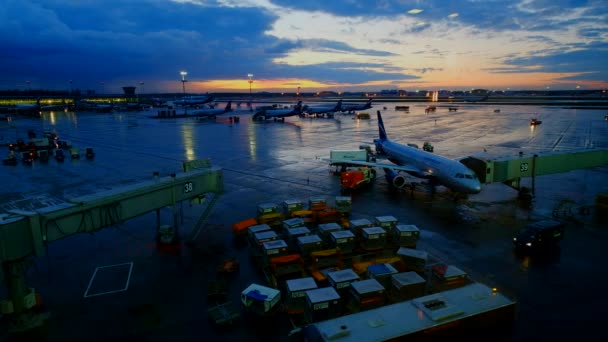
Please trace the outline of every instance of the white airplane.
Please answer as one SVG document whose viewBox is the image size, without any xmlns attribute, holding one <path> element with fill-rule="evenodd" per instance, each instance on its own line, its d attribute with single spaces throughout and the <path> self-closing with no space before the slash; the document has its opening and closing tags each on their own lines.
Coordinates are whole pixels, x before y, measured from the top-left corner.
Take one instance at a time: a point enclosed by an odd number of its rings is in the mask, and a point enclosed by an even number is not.
<svg viewBox="0 0 608 342">
<path fill-rule="evenodd" d="M 353 112 L 368 109 L 372 107 L 371 101 L 374 99 L 370 98 L 366 103 L 362 104 L 349 104 L 343 105 L 340 107 L 340 111 L 343 112 Z"/>
<path fill-rule="evenodd" d="M 284 121 L 285 117 L 301 115 L 302 111 L 302 101 L 298 101 L 298 102 L 295 106 L 291 108 L 281 109 L 262 109 L 256 112 L 252 117 L 253 120 L 264 120 L 271 119 Z"/>
<path fill-rule="evenodd" d="M 193 110 L 188 113 L 189 116 L 204 117 L 214 118 L 218 115 L 224 114 L 232 111 L 231 105 L 231 101 L 228 101 L 228 102 L 225 108 L 221 109 L 222 108 L 215 108 L 211 109 L 207 108 L 203 109 Z"/>
<path fill-rule="evenodd" d="M 302 111 L 308 114 L 320 114 L 333 113 L 340 110 L 342 101 L 342 99 L 340 99 L 335 106 L 305 106 Z"/>
<path fill-rule="evenodd" d="M 374 140 L 375 147 L 379 157 L 383 157 L 395 164 L 389 164 L 359 161 L 348 161 L 349 164 L 373 166 L 383 168 L 388 182 L 399 189 L 406 185 L 406 180 L 404 176 L 399 174 L 399 171 L 403 171 L 416 177 L 421 178 L 428 179 L 432 186 L 438 185 L 442 185 L 456 192 L 468 194 L 475 194 L 481 192 L 481 185 L 479 180 L 474 172 L 463 164 L 458 161 L 444 157 L 409 146 L 400 144 L 389 140 L 386 133 L 380 111 L 376 112 L 378 117 L 379 138 Z M 343 160 L 334 162 L 345 162 Z"/>
</svg>

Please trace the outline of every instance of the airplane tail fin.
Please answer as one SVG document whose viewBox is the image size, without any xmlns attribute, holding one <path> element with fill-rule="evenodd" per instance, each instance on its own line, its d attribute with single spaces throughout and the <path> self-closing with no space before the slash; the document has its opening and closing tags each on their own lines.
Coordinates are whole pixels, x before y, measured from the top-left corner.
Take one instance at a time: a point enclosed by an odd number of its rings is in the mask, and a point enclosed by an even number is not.
<svg viewBox="0 0 608 342">
<path fill-rule="evenodd" d="M 296 105 L 294 109 L 294 112 L 298 114 L 300 114 L 302 111 L 302 102 L 300 99 Z"/>
<path fill-rule="evenodd" d="M 231 101 L 228 101 L 227 105 L 226 106 L 225 111 L 228 112 L 232 110 L 231 105 Z"/>
<path fill-rule="evenodd" d="M 382 141 L 388 140 L 384 125 L 380 111 L 378 109 L 377 113 L 378 121 L 379 135 L 379 139 Z"/>
</svg>

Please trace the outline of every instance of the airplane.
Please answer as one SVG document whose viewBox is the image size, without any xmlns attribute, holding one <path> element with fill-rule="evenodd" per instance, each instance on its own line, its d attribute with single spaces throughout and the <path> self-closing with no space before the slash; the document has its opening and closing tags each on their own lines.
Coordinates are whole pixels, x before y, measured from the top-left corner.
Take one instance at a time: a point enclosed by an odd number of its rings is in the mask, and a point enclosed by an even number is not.
<svg viewBox="0 0 608 342">
<path fill-rule="evenodd" d="M 194 110 L 188 113 L 189 116 L 203 117 L 214 118 L 218 115 L 233 111 L 232 110 L 231 105 L 231 101 L 229 101 L 224 109 L 219 108 L 215 109 L 209 109 L 209 108 Z"/>
<path fill-rule="evenodd" d="M 372 98 L 369 98 L 367 102 L 363 104 L 349 104 L 341 106 L 340 109 L 341 112 L 347 112 L 351 113 L 356 111 L 368 109 L 372 107 Z"/>
<path fill-rule="evenodd" d="M 278 119 L 284 121 L 285 117 L 301 115 L 302 111 L 302 101 L 300 100 L 293 108 L 279 109 L 262 109 L 258 111 L 252 116 L 252 120 L 266 120 L 272 118 L 276 121 Z"/>
<path fill-rule="evenodd" d="M 207 95 L 205 96 L 188 96 L 184 97 L 181 99 L 173 101 L 174 104 L 185 105 L 196 106 L 206 104 L 211 102 L 214 100 L 213 96 Z"/>
<path fill-rule="evenodd" d="M 335 106 L 306 106 L 303 110 L 305 113 L 310 114 L 320 114 L 333 113 L 340 110 L 342 101 L 342 99 L 340 99 Z"/>
<path fill-rule="evenodd" d="M 434 185 L 442 185 L 455 192 L 467 194 L 478 194 L 481 190 L 481 185 L 479 179 L 473 171 L 458 161 L 434 154 L 411 146 L 399 144 L 388 139 L 380 111 L 377 112 L 379 132 L 379 138 L 374 140 L 376 151 L 379 157 L 384 157 L 394 164 L 357 161 L 348 161 L 348 164 L 373 166 L 383 168 L 388 182 L 397 188 L 402 188 L 407 184 L 404 176 L 399 174 L 400 170 L 419 178 L 428 179 L 434 190 Z"/>
<path fill-rule="evenodd" d="M 478 97 L 474 97 L 468 96 L 470 97 L 466 97 L 462 100 L 465 102 L 479 102 L 486 101 L 489 97 L 489 95 L 484 95 L 486 96 Z"/>
</svg>

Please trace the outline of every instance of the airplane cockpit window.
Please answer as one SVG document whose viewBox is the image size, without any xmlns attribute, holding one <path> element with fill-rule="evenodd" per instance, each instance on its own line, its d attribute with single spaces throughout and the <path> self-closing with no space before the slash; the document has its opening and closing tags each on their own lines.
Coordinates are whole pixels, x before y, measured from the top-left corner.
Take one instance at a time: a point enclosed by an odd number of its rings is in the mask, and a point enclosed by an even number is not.
<svg viewBox="0 0 608 342">
<path fill-rule="evenodd" d="M 464 175 L 460 173 L 458 173 L 454 176 L 457 178 L 464 178 Z"/>
</svg>

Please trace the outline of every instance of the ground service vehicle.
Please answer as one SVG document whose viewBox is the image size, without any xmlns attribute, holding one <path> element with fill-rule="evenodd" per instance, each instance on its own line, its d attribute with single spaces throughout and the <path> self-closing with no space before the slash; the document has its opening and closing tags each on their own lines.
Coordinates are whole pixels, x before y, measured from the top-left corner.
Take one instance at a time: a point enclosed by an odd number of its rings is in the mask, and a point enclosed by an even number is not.
<svg viewBox="0 0 608 342">
<path fill-rule="evenodd" d="M 564 225 L 560 222 L 552 220 L 543 220 L 529 224 L 519 231 L 513 239 L 513 242 L 516 248 L 525 249 L 536 249 L 538 248 L 555 246 L 563 239 L 564 231 Z"/>
<path fill-rule="evenodd" d="M 354 170 L 347 171 L 340 173 L 340 183 L 343 191 L 347 191 L 354 190 L 364 185 L 371 183 L 375 178 L 376 173 L 374 169 L 366 167 L 362 167 Z"/>
</svg>

